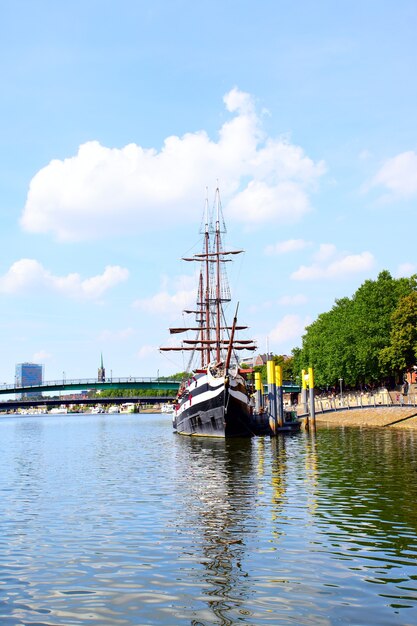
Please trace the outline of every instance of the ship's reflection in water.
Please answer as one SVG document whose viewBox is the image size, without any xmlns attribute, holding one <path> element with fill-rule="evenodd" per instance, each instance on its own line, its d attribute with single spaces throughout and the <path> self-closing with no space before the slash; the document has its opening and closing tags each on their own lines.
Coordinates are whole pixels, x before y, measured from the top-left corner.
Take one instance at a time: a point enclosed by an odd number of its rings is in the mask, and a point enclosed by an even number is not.
<svg viewBox="0 0 417 626">
<path fill-rule="evenodd" d="M 400 493 L 394 486 L 398 470 L 410 476 L 410 460 L 417 466 L 416 441 L 410 442 L 410 434 L 396 436 L 391 433 L 350 431 L 323 431 L 318 434 L 305 434 L 274 439 L 262 438 L 246 441 L 221 441 L 205 439 L 178 439 L 176 460 L 181 478 L 183 513 L 177 520 L 180 532 L 194 533 L 193 553 L 198 556 L 199 566 L 186 572 L 191 586 L 199 588 L 198 597 L 193 600 L 188 614 L 192 624 L 300 624 L 367 623 L 366 610 L 371 604 L 376 622 L 382 624 L 411 624 L 403 612 L 417 607 L 417 578 L 413 564 L 417 554 L 416 515 L 412 504 L 394 507 Z M 417 492 L 415 484 L 404 478 L 399 482 L 409 503 L 414 502 Z"/>
<path fill-rule="evenodd" d="M 277 592 L 282 581 L 277 573 L 277 560 L 268 574 L 264 573 L 262 562 L 274 556 L 283 537 L 288 534 L 292 535 L 293 519 L 288 518 L 294 484 L 288 486 L 288 472 L 295 459 L 289 465 L 287 457 L 293 447 L 290 437 L 283 436 L 275 439 L 261 438 L 250 440 L 220 440 L 205 438 L 178 438 L 176 461 L 182 496 L 182 513 L 177 520 L 179 532 L 194 534 L 193 550 L 198 554 L 199 566 L 188 572 L 191 585 L 200 587 L 199 602 L 205 602 L 206 610 L 197 607 L 191 620 L 192 624 L 223 624 L 252 623 L 252 619 L 276 622 L 278 616 L 272 611 L 275 600 L 262 618 L 255 605 L 263 603 L 262 596 L 268 604 L 271 585 Z M 305 504 L 312 513 L 316 507 L 315 488 L 317 478 L 315 440 L 310 438 L 305 441 L 305 459 L 306 471 L 304 477 L 306 492 Z M 281 609 L 291 610 L 291 598 L 277 597 Z"/>
<path fill-rule="evenodd" d="M 199 553 L 198 562 L 205 567 L 196 569 L 192 574 L 193 584 L 201 587 L 201 596 L 217 623 L 228 625 L 235 623 L 233 607 L 247 602 L 251 595 L 249 575 L 242 564 L 246 544 L 256 532 L 258 526 L 252 523 L 257 487 L 253 445 L 250 439 L 228 440 L 201 438 L 178 438 L 177 468 L 182 480 L 183 514 L 178 521 L 180 531 L 194 534 L 194 547 Z M 203 623 L 194 618 L 192 624 Z"/>
</svg>

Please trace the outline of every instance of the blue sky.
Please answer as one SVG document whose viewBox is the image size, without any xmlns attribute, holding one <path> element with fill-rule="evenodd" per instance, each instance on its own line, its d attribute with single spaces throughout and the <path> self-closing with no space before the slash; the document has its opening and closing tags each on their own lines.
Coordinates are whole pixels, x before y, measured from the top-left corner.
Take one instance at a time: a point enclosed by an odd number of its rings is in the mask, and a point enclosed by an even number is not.
<svg viewBox="0 0 417 626">
<path fill-rule="evenodd" d="M 258 0 L 189 1 L 75 0 L 71 2 L 6 0 L 0 2 L 0 65 L 3 92 L 0 100 L 1 340 L 0 382 L 13 382 L 15 363 L 30 361 L 45 364 L 45 379 L 95 377 L 102 352 L 107 373 L 116 376 L 164 376 L 183 369 L 184 361 L 177 353 L 160 354 L 157 347 L 168 344 L 168 326 L 182 324 L 182 309 L 194 300 L 194 268 L 180 257 L 200 249 L 199 230 L 207 186 L 211 201 L 218 180 L 228 229 L 227 243 L 247 251 L 231 268 L 230 280 L 235 300 L 240 302 L 240 322 L 247 322 L 261 352 L 289 353 L 300 342 L 304 326 L 332 307 L 336 298 L 351 296 L 362 283 L 387 268 L 395 277 L 416 273 L 417 131 L 417 2 L 408 0 L 350 2 Z"/>
</svg>

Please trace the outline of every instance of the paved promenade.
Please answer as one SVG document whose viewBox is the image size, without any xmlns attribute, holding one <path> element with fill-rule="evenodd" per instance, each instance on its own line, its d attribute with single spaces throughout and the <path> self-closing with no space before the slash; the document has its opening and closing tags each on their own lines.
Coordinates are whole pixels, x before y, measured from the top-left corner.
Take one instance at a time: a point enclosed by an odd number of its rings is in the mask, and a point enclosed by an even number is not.
<svg viewBox="0 0 417 626">
<path fill-rule="evenodd" d="M 316 414 L 316 423 L 317 427 L 324 426 L 351 426 L 374 427 L 405 428 L 417 429 L 417 407 L 384 407 L 342 410 L 325 412 Z"/>
</svg>

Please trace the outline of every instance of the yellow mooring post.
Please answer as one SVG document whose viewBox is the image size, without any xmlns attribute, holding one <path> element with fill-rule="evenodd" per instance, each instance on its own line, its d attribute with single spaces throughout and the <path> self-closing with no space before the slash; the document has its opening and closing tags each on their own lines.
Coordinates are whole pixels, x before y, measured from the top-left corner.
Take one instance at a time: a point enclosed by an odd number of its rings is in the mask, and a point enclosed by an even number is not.
<svg viewBox="0 0 417 626">
<path fill-rule="evenodd" d="M 307 414 L 308 412 L 307 388 L 307 381 L 308 375 L 304 369 L 302 371 L 302 378 L 301 399 L 301 403 L 303 406 L 303 412 Z"/>
<path fill-rule="evenodd" d="M 270 360 L 267 363 L 267 374 L 268 392 L 269 414 L 269 423 L 272 431 L 275 435 L 277 426 L 277 409 L 276 396 L 275 373 L 275 366 L 274 361 Z"/>
<path fill-rule="evenodd" d="M 255 411 L 256 413 L 260 413 L 263 406 L 263 387 L 262 380 L 260 372 L 255 372 Z"/>
<path fill-rule="evenodd" d="M 309 411 L 311 419 L 311 425 L 314 430 L 316 426 L 315 413 L 314 390 L 314 381 L 313 368 L 309 366 L 308 372 L 309 394 L 309 404 L 310 406 Z"/>
<path fill-rule="evenodd" d="M 284 415 L 283 392 L 283 383 L 282 366 L 278 365 L 275 365 L 275 377 L 276 387 L 277 409 L 277 420 L 278 426 L 284 426 Z"/>
</svg>

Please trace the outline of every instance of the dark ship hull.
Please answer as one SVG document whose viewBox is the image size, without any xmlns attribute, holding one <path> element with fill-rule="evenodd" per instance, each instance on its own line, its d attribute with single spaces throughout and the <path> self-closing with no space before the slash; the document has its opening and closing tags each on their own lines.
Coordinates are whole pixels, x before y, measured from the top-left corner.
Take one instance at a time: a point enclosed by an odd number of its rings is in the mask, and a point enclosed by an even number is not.
<svg viewBox="0 0 417 626">
<path fill-rule="evenodd" d="M 251 424 L 251 409 L 247 392 L 245 382 L 239 375 L 225 379 L 224 375 L 216 378 L 208 374 L 198 374 L 189 381 L 181 391 L 178 397 L 173 419 L 174 428 L 178 434 L 193 436 L 241 437 L 249 437 L 253 435 Z"/>
</svg>

